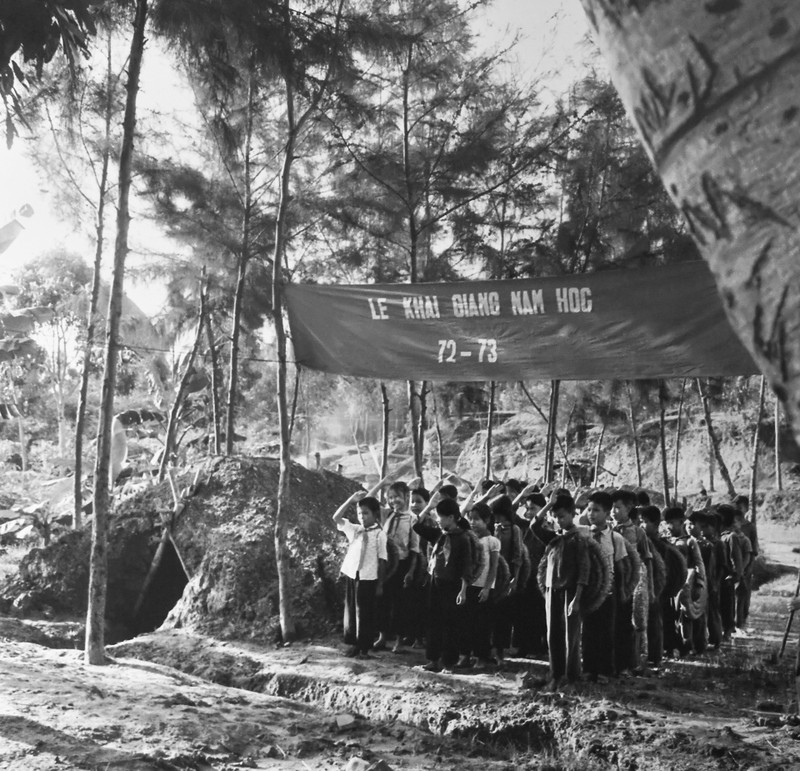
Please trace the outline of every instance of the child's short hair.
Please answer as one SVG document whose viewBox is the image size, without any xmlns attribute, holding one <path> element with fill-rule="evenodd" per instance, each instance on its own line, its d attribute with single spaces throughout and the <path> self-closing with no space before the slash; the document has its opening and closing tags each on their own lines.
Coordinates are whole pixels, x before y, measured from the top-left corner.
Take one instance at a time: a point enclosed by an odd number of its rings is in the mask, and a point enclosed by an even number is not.
<svg viewBox="0 0 800 771">
<path fill-rule="evenodd" d="M 559 511 L 565 511 L 573 515 L 575 514 L 575 502 L 571 495 L 562 495 L 557 496 L 554 501 L 552 508 L 554 514 Z"/>
<path fill-rule="evenodd" d="M 589 497 L 589 502 L 596 503 L 608 512 L 613 508 L 613 501 L 610 494 L 604 491 L 594 491 Z"/>
<path fill-rule="evenodd" d="M 720 518 L 720 523 L 723 528 L 728 528 L 733 524 L 735 516 L 740 513 L 732 504 L 720 504 L 716 506 L 716 511 Z"/>
<path fill-rule="evenodd" d="M 380 515 L 381 509 L 381 505 L 378 499 L 371 496 L 367 496 L 358 501 L 357 506 L 364 507 L 371 511 L 376 517 Z"/>
<path fill-rule="evenodd" d="M 491 503 L 491 510 L 495 518 L 501 516 L 511 522 L 513 522 L 514 512 L 512 501 L 507 495 L 501 495 Z"/>
<path fill-rule="evenodd" d="M 692 511 L 688 518 L 690 522 L 695 523 L 701 526 L 707 522 L 709 518 L 709 512 L 703 509 Z"/>
<path fill-rule="evenodd" d="M 624 489 L 619 489 L 610 494 L 613 503 L 620 502 L 629 507 L 632 507 L 636 504 L 637 500 L 636 494 L 632 491 Z"/>
<path fill-rule="evenodd" d="M 736 507 L 744 507 L 745 509 L 749 508 L 750 503 L 748 495 L 740 494 L 734 497 L 732 504 Z"/>
<path fill-rule="evenodd" d="M 478 516 L 482 520 L 487 523 L 491 520 L 492 514 L 491 510 L 487 504 L 483 502 L 477 502 L 471 506 L 469 513 Z"/>
<path fill-rule="evenodd" d="M 485 493 L 489 491 L 497 482 L 493 480 L 489 479 L 483 479 L 480 484 L 481 492 Z"/>
<path fill-rule="evenodd" d="M 460 510 L 457 502 L 451 498 L 442 498 L 436 505 L 436 511 L 441 516 L 454 517 L 457 521 L 460 517 Z"/>
<path fill-rule="evenodd" d="M 538 492 L 534 492 L 526 496 L 525 499 L 526 502 L 530 502 L 540 507 L 544 507 L 546 504 L 546 498 L 542 493 Z"/>
<path fill-rule="evenodd" d="M 424 487 L 420 486 L 415 488 L 410 491 L 410 495 L 416 495 L 422 498 L 426 503 L 430 501 L 430 492 Z"/>
<path fill-rule="evenodd" d="M 388 492 L 398 493 L 407 498 L 408 498 L 410 494 L 410 490 L 408 484 L 404 481 L 400 480 L 392 483 L 388 488 Z"/>
<path fill-rule="evenodd" d="M 649 494 L 645 490 L 641 490 L 636 493 L 637 502 L 639 506 L 650 506 L 651 502 Z"/>
<path fill-rule="evenodd" d="M 515 496 L 522 490 L 524 486 L 522 482 L 514 478 L 509 478 L 504 483 L 507 491 L 512 492 Z"/>
<path fill-rule="evenodd" d="M 664 509 L 663 514 L 663 521 L 666 522 L 680 520 L 682 523 L 685 519 L 685 515 L 684 508 L 673 506 Z"/>
<path fill-rule="evenodd" d="M 456 486 L 452 484 L 445 484 L 440 489 L 440 493 L 443 497 L 448 498 L 453 500 L 457 500 L 458 496 L 458 490 Z"/>
<path fill-rule="evenodd" d="M 642 520 L 649 523 L 657 525 L 660 524 L 662 518 L 660 509 L 653 505 L 647 505 L 640 508 L 640 515 Z"/>
</svg>

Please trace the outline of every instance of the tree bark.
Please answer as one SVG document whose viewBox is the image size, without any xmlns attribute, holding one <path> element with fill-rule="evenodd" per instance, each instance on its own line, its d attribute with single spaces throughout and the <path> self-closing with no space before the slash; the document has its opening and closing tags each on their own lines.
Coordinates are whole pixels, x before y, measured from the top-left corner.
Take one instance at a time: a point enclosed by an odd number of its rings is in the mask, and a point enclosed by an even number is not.
<svg viewBox="0 0 800 771">
<path fill-rule="evenodd" d="M 385 478 L 388 472 L 388 458 L 389 444 L 390 422 L 390 415 L 391 411 L 387 388 L 384 382 L 380 382 L 380 386 L 382 405 L 382 449 L 380 475 L 381 479 Z"/>
<path fill-rule="evenodd" d="M 559 436 L 555 432 L 554 436 L 562 455 L 567 474 L 569 475 L 573 485 L 577 486 L 577 483 L 572 474 L 568 458 L 567 451 Z M 519 381 L 519 385 L 530 403 L 543 420 L 549 431 L 549 423 L 548 418 L 540 407 L 534 400 L 522 381 Z M 545 473 L 544 478 L 545 485 L 548 481 L 547 478 Z"/>
<path fill-rule="evenodd" d="M 630 381 L 626 381 L 626 387 L 629 405 L 629 417 L 631 425 L 633 443 L 636 467 L 637 475 L 637 487 L 642 487 L 642 474 L 641 457 L 636 419 L 635 414 L 632 395 L 632 390 L 630 385 Z"/>
<path fill-rule="evenodd" d="M 704 412 L 709 442 L 713 451 L 713 455 L 727 489 L 728 494 L 731 499 L 735 497 L 736 493 L 728 470 L 721 453 L 720 444 L 713 427 L 712 417 L 708 395 L 703 387 L 701 379 L 696 378 L 696 385 Z"/>
<path fill-rule="evenodd" d="M 225 455 L 232 455 L 235 431 L 235 416 L 238 381 L 239 341 L 241 329 L 241 318 L 247 269 L 250 257 L 250 248 L 252 205 L 251 154 L 252 145 L 254 101 L 253 72 L 252 64 L 248 70 L 248 93 L 245 135 L 244 162 L 244 188 L 241 250 L 238 261 L 236 290 L 234 296 L 229 373 L 225 439 Z"/>
<path fill-rule="evenodd" d="M 595 453 L 593 487 L 598 487 L 599 478 L 600 462 L 602 445 L 606 429 L 606 423 L 604 419 Z"/>
<path fill-rule="evenodd" d="M 137 0 L 129 58 L 126 102 L 119 165 L 119 191 L 113 273 L 107 318 L 105 368 L 102 388 L 94 479 L 95 485 L 93 502 L 94 520 L 92 531 L 88 603 L 85 645 L 85 663 L 92 665 L 105 664 L 104 621 L 107 591 L 107 543 L 110 496 L 109 464 L 111 444 L 111 426 L 113 418 L 120 321 L 122 306 L 125 263 L 128 250 L 129 205 L 136 120 L 136 108 L 145 39 L 145 29 L 148 10 L 148 0 Z"/>
<path fill-rule="evenodd" d="M 774 409 L 774 446 L 775 468 L 775 486 L 778 491 L 782 491 L 783 487 L 782 481 L 781 460 L 780 427 L 780 400 L 776 397 Z"/>
<path fill-rule="evenodd" d="M 159 467 L 158 478 L 159 482 L 163 481 L 175 442 L 175 434 L 180 412 L 185 399 L 187 383 L 199 349 L 204 329 L 203 309 L 207 306 L 204 298 L 207 292 L 207 280 L 204 271 L 201 279 L 200 298 L 201 315 L 198 321 L 195 339 L 183 372 L 176 395 L 169 414 L 163 451 Z"/>
<path fill-rule="evenodd" d="M 86 341 L 82 359 L 82 368 L 76 418 L 75 439 L 75 468 L 73 490 L 74 505 L 73 526 L 77 529 L 82 526 L 83 500 L 82 478 L 83 458 L 83 438 L 85 426 L 92 350 L 96 333 L 96 325 L 101 277 L 100 271 L 105 242 L 104 234 L 105 201 L 107 193 L 111 145 L 111 128 L 113 108 L 113 90 L 114 76 L 111 62 L 112 38 L 110 32 L 107 39 L 106 63 L 105 124 L 105 142 L 103 148 L 100 175 L 100 180 L 98 186 L 99 194 L 96 214 L 95 235 L 96 240 L 91 289 L 86 330 Z"/>
<path fill-rule="evenodd" d="M 435 424 L 435 428 L 437 440 L 438 458 L 439 479 L 443 479 L 444 475 L 444 461 L 442 435 L 440 422 L 438 412 L 438 404 L 434 393 L 433 396 L 433 401 Z"/>
<path fill-rule="evenodd" d="M 492 479 L 491 473 L 492 469 L 491 459 L 492 453 L 492 438 L 495 407 L 496 381 L 490 381 L 490 392 L 489 407 L 487 423 L 487 433 L 485 449 L 484 476 L 485 479 Z"/>
<path fill-rule="evenodd" d="M 796 439 L 800 439 L 800 260 L 796 259 L 800 238 L 796 203 L 800 189 L 800 118 L 795 87 L 800 77 L 796 29 L 800 28 L 800 4 L 776 0 L 742 0 L 710 3 L 691 0 L 620 2 L 609 0 L 581 0 L 616 87 L 654 165 L 712 271 L 733 328 L 780 399 Z"/>
<path fill-rule="evenodd" d="M 219 389 L 221 381 L 216 343 L 214 339 L 207 292 L 201 294 L 201 318 L 203 319 L 211 363 L 211 399 L 213 430 L 213 455 L 219 455 L 221 450 Z"/>
<path fill-rule="evenodd" d="M 686 377 L 681 382 L 676 430 L 675 431 L 675 450 L 674 473 L 674 478 L 673 482 L 674 488 L 674 495 L 673 499 L 676 505 L 678 505 L 679 497 L 679 466 L 682 422 L 682 416 L 685 398 Z"/>
<path fill-rule="evenodd" d="M 749 493 L 750 503 L 751 519 L 754 529 L 756 529 L 757 509 L 756 495 L 759 453 L 759 431 L 763 416 L 765 401 L 766 379 L 764 375 L 760 378 L 759 399 L 752 443 L 752 456 L 750 486 Z"/>
<path fill-rule="evenodd" d="M 551 380 L 551 386 L 547 426 L 547 432 L 545 450 L 545 471 L 544 475 L 546 484 L 552 481 L 554 474 L 554 450 L 556 441 L 558 405 L 559 404 L 560 380 Z"/>
<path fill-rule="evenodd" d="M 670 506 L 670 489 L 668 475 L 666 439 L 666 386 L 663 380 L 659 382 L 658 390 L 659 404 L 659 432 L 663 490 L 665 506 Z"/>
</svg>

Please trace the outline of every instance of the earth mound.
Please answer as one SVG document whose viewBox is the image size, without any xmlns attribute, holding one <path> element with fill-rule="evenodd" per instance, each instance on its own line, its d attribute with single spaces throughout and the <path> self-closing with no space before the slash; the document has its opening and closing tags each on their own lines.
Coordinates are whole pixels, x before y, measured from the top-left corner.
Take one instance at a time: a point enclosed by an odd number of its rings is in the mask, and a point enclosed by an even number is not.
<svg viewBox="0 0 800 771">
<path fill-rule="evenodd" d="M 113 642 L 159 628 L 183 628 L 221 638 L 275 640 L 279 638 L 277 578 L 273 530 L 279 468 L 277 459 L 263 457 L 239 458 L 216 457 L 194 468 L 183 469 L 176 479 L 176 488 L 184 491 L 184 502 L 176 512 L 169 482 L 145 486 L 115 506 L 110 520 L 108 558 L 107 641 Z M 341 608 L 336 583 L 345 543 L 337 535 L 331 520 L 333 509 L 359 487 L 356 483 L 327 471 L 314 471 L 292 464 L 287 546 L 292 578 L 290 589 L 297 632 L 305 637 L 327 634 L 339 625 Z M 19 573 L 0 587 L 0 612 L 27 617 L 78 617 L 86 613 L 91 532 L 89 528 L 68 533 L 47 547 L 32 550 L 20 563 Z"/>
</svg>

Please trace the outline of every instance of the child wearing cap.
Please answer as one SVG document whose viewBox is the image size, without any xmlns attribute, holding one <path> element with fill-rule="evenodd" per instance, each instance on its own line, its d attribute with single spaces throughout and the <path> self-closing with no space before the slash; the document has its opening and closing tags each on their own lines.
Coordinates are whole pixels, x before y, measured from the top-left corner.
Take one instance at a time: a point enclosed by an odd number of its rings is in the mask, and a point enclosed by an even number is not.
<svg viewBox="0 0 800 771">
<path fill-rule="evenodd" d="M 720 518 L 721 535 L 722 579 L 720 591 L 720 608 L 723 631 L 722 643 L 730 642 L 732 636 L 736 630 L 736 586 L 742 580 L 743 572 L 743 563 L 740 542 L 735 532 L 734 521 L 738 511 L 730 504 L 721 504 L 716 508 Z"/>
</svg>

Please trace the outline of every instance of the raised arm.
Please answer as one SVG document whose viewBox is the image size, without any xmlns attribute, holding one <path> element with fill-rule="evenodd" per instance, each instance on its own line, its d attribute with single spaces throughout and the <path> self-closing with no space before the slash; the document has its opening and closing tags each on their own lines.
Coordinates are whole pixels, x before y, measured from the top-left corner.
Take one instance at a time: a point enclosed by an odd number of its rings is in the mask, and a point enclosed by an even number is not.
<svg viewBox="0 0 800 771">
<path fill-rule="evenodd" d="M 352 494 L 336 511 L 333 516 L 334 523 L 338 526 L 343 519 L 346 512 L 352 504 L 367 497 L 368 493 L 362 490 L 359 490 Z"/>
</svg>

